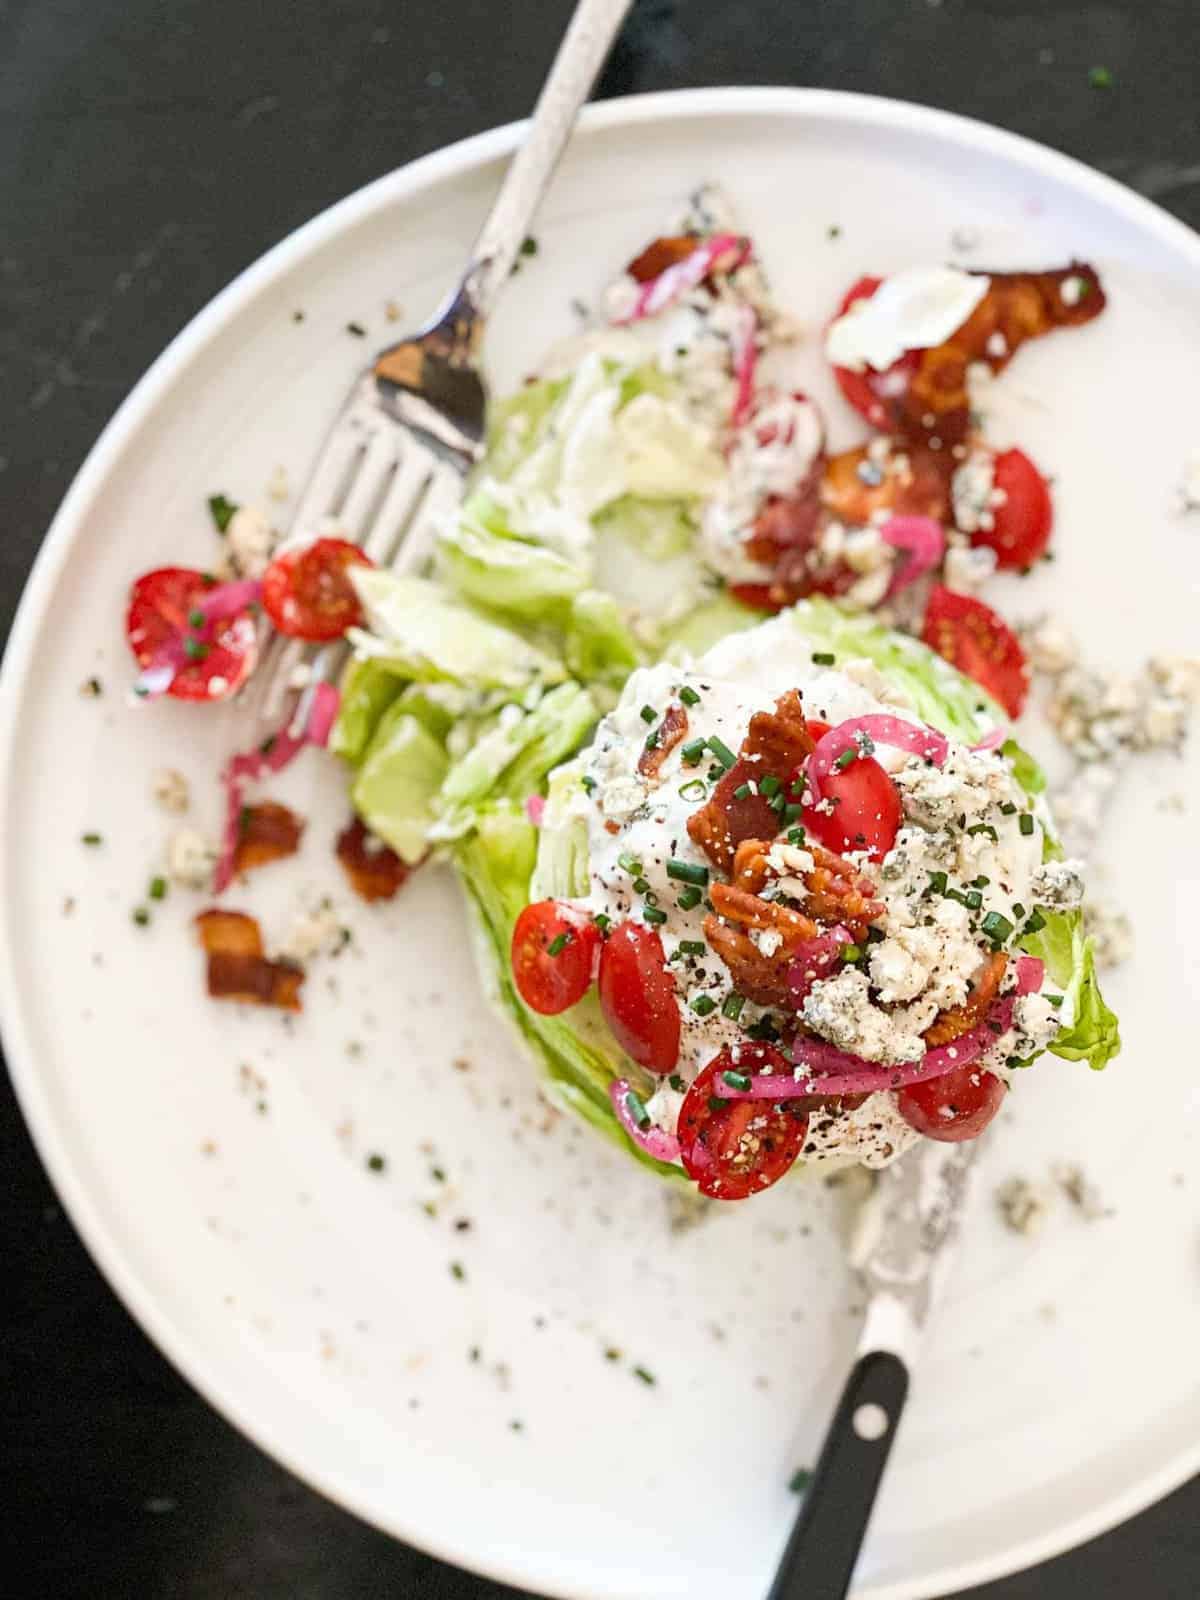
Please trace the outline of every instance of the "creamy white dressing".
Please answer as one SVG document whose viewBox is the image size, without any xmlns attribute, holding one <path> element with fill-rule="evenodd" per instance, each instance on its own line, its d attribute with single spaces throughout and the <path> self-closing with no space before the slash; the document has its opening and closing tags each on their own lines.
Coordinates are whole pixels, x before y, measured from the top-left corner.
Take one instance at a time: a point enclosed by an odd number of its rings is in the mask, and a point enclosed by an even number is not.
<svg viewBox="0 0 1200 1600">
<path fill-rule="evenodd" d="M 648 903 L 664 915 L 655 926 L 676 981 L 682 1041 L 675 1073 L 685 1086 L 723 1047 L 735 1045 L 762 1010 L 747 1001 L 738 1021 L 724 1016 L 721 1008 L 734 989 L 729 973 L 717 955 L 680 952 L 681 944 L 704 944 L 705 903 L 679 905 L 687 884 L 669 874 L 668 862 L 712 868 L 687 834 L 687 822 L 712 789 L 714 758 L 684 764 L 684 745 L 714 737 L 736 754 L 754 712 L 771 709 L 784 691 L 799 689 L 808 715 L 831 724 L 878 712 L 918 721 L 911 709 L 875 692 L 887 684 L 870 663 L 848 661 L 846 670 L 812 662 L 812 644 L 786 613 L 747 632 L 729 636 L 687 668 L 664 662 L 632 674 L 616 708 L 602 720 L 584 763 L 585 787 L 579 809 L 587 823 L 591 888 L 580 908 L 613 919 L 643 921 Z M 1035 878 L 1046 893 L 1072 894 L 1075 868 L 1056 876 L 1041 868 L 1042 828 L 1021 832 L 1020 816 L 1029 806 L 1003 758 L 953 745 L 942 770 L 883 745 L 875 753 L 901 789 L 905 824 L 883 863 L 866 867 L 885 906 L 881 941 L 872 945 L 866 971 L 851 966 L 814 985 L 803 1014 L 815 1033 L 851 1053 L 896 1064 L 920 1059 L 926 1047 L 920 1036 L 941 1009 L 963 1003 L 984 959 L 981 919 L 992 911 L 1019 926 L 1035 905 Z M 814 1116 L 806 1149 L 807 1158 L 884 1164 L 917 1138 L 900 1117 L 891 1094 L 873 1094 L 854 1116 Z M 988 1069 L 1007 1073 L 1006 1058 L 1040 1049 L 1059 1021 L 1054 1010 L 1022 1004 L 1017 1022 L 987 1054 Z M 651 779 L 637 771 L 648 735 L 685 687 L 700 698 L 687 709 L 688 731 Z M 664 1079 L 647 1105 L 655 1124 L 673 1133 L 683 1095 Z M 782 842 L 775 867 L 794 874 L 806 869 L 804 853 Z M 974 895 L 974 905 L 928 892 L 936 873 L 957 896 Z"/>
</svg>

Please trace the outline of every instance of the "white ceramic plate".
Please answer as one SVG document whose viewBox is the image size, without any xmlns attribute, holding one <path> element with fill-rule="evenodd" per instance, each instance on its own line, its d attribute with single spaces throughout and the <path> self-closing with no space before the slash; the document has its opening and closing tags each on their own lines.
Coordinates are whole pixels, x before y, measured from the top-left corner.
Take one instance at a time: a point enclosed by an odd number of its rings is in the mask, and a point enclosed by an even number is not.
<svg viewBox="0 0 1200 1600">
<path fill-rule="evenodd" d="M 177 765 L 193 779 L 197 818 L 216 825 L 215 772 L 232 714 L 171 705 L 128 711 L 120 610 L 130 577 L 153 564 L 212 559 L 205 496 L 258 497 L 277 463 L 298 482 L 357 363 L 391 335 L 386 300 L 420 314 L 452 278 L 518 132 L 507 128 L 454 147 L 376 183 L 299 231 L 223 293 L 164 354 L 104 434 L 58 515 L 22 607 L 3 677 L 3 1009 L 12 1072 L 43 1156 L 94 1256 L 148 1331 L 215 1405 L 304 1478 L 383 1528 L 451 1559 L 538 1591 L 597 1600 L 759 1596 L 795 1511 L 788 1474 L 811 1459 L 856 1338 L 855 1290 L 841 1259 L 824 1186 L 790 1183 L 689 1233 L 673 1233 L 657 1182 L 586 1133 L 545 1117 L 530 1072 L 485 1010 L 464 952 L 464 921 L 450 882 L 429 871 L 377 915 L 349 902 L 328 849 L 345 807 L 334 765 L 310 755 L 279 789 L 312 818 L 304 856 L 267 872 L 241 897 L 277 938 L 305 892 L 334 892 L 356 937 L 309 978 L 307 1011 L 295 1025 L 209 1004 L 186 924 L 199 903 L 176 891 L 144 932 L 130 922 L 170 825 L 148 799 L 151 769 Z M 1058 561 L 1009 600 L 1018 614 L 1051 604 L 1108 660 L 1196 644 L 1200 530 L 1172 513 L 1172 489 L 1195 445 L 1200 333 L 1200 241 L 1149 204 L 1059 156 L 967 121 L 884 101 L 805 91 L 728 89 L 633 100 L 590 109 L 537 228 L 542 250 L 513 283 L 489 343 L 495 377 L 508 384 L 700 178 L 720 179 L 737 198 L 782 300 L 815 327 L 855 276 L 950 254 L 953 230 L 974 230 L 978 264 L 1052 264 L 1077 254 L 1099 263 L 1113 303 L 1099 324 L 1024 351 L 1004 388 L 1024 442 L 1058 481 Z M 1109 839 L 1110 880 L 1137 922 L 1138 958 L 1110 981 L 1129 1049 L 1104 1078 L 1050 1059 L 1023 1086 L 991 1147 L 963 1261 L 927 1349 L 859 1574 L 863 1597 L 929 1596 L 1031 1563 L 1127 1517 L 1200 1466 L 1195 1225 L 1196 825 L 1162 803 L 1198 778 L 1166 760 L 1126 787 Z M 1115 1214 L 1087 1224 L 1062 1203 L 1035 1244 L 1001 1229 L 988 1196 L 1014 1170 L 1042 1179 L 1059 1159 L 1082 1159 Z M 844 442 L 857 435 L 812 352 L 813 383 Z M 93 671 L 107 686 L 98 702 L 77 692 Z M 369 326 L 370 345 L 347 335 L 349 318 Z"/>
</svg>

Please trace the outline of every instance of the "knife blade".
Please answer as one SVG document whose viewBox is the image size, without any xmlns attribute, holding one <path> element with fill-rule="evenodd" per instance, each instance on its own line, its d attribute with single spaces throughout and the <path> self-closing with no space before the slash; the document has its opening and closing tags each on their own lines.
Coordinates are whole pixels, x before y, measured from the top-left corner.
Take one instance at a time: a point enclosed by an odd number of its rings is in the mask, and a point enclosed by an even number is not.
<svg viewBox="0 0 1200 1600">
<path fill-rule="evenodd" d="M 869 1296 L 854 1367 L 846 1383 L 769 1594 L 769 1600 L 841 1600 L 847 1592 L 907 1396 L 910 1367 L 953 1260 L 979 1140 L 951 1144 L 926 1140 L 882 1171 L 858 1218 L 849 1253 Z"/>
</svg>

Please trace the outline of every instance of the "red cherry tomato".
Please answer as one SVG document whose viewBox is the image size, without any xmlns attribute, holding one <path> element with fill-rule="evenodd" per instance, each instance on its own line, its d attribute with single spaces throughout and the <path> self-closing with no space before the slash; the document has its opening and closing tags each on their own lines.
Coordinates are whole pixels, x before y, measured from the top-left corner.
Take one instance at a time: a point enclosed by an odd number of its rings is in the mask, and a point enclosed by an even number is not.
<svg viewBox="0 0 1200 1600">
<path fill-rule="evenodd" d="M 276 629 L 283 634 L 313 642 L 336 640 L 362 619 L 362 608 L 349 576 L 349 569 L 356 565 L 373 565 L 357 545 L 335 538 L 322 538 L 307 546 L 286 550 L 272 560 L 263 577 L 263 606 Z"/>
<path fill-rule="evenodd" d="M 556 1015 L 578 1002 L 590 988 L 600 944 L 600 933 L 592 921 L 564 910 L 552 899 L 526 905 L 515 924 L 511 945 L 511 965 L 515 984 L 524 1003 L 539 1014 Z"/>
<path fill-rule="evenodd" d="M 1022 646 L 1002 618 L 980 601 L 936 585 L 930 595 L 922 632 L 924 642 L 981 685 L 1014 718 L 1020 714 L 1028 691 L 1028 672 Z"/>
<path fill-rule="evenodd" d="M 599 1000 L 608 1025 L 621 1048 L 638 1064 L 660 1075 L 671 1072 L 678 1058 L 680 1039 L 680 1015 L 674 978 L 667 967 L 659 934 L 640 923 L 625 921 L 615 928 L 601 950 L 598 980 Z"/>
<path fill-rule="evenodd" d="M 1049 542 L 1053 521 L 1053 508 L 1048 484 L 1030 458 L 1016 448 L 997 454 L 994 463 L 994 487 L 1004 493 L 1003 502 L 993 508 L 993 526 L 989 529 L 978 529 L 971 533 L 971 543 L 986 546 L 996 551 L 999 568 L 1026 569 L 1044 554 Z"/>
<path fill-rule="evenodd" d="M 179 669 L 166 692 L 174 697 L 186 700 L 222 700 L 236 691 L 252 671 L 256 658 L 256 628 L 248 610 L 203 629 L 192 628 L 191 619 L 213 583 L 212 578 L 195 569 L 164 568 L 145 573 L 132 585 L 126 618 L 126 637 L 139 666 L 145 669 L 169 643 L 182 636 L 194 638 L 195 656 Z"/>
<path fill-rule="evenodd" d="M 895 406 L 888 404 L 902 395 L 919 363 L 919 352 L 909 351 L 884 372 L 880 373 L 869 367 L 860 372 L 837 366 L 833 367 L 834 376 L 846 400 L 877 430 L 891 431 Z M 856 301 L 872 297 L 884 280 L 867 275 L 853 285 L 839 306 L 837 316 L 843 315 Z"/>
<path fill-rule="evenodd" d="M 994 1117 L 1004 1099 L 1005 1085 L 995 1074 L 967 1064 L 928 1082 L 908 1086 L 897 1092 L 897 1107 L 908 1125 L 926 1137 L 943 1142 L 958 1142 L 975 1138 Z"/>
<path fill-rule="evenodd" d="M 787 1072 L 790 1067 L 780 1052 L 769 1045 L 746 1040 L 739 1047 L 736 1063 L 730 1050 L 723 1050 L 700 1072 L 686 1093 L 676 1128 L 684 1167 L 704 1195 L 721 1200 L 741 1200 L 770 1187 L 791 1167 L 802 1149 L 809 1128 L 806 1101 L 718 1100 L 714 1095 L 714 1081 L 721 1072 L 734 1071 L 750 1075 Z"/>
<path fill-rule="evenodd" d="M 806 805 L 802 819 L 805 829 L 822 845 L 840 855 L 867 850 L 871 861 L 880 862 L 891 850 L 902 822 L 902 807 L 898 790 L 885 770 L 874 757 L 860 757 L 845 768 L 832 772 L 821 782 L 821 799 L 835 802 L 832 811 Z M 818 742 L 829 729 L 829 725 L 816 719 L 807 719 L 807 729 Z"/>
</svg>

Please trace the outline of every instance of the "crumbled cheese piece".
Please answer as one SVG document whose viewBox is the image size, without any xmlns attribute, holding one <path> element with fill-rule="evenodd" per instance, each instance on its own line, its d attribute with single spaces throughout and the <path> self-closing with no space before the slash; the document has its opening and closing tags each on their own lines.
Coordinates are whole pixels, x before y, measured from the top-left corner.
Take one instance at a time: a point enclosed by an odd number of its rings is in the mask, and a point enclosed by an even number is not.
<svg viewBox="0 0 1200 1600">
<path fill-rule="evenodd" d="M 235 576 L 246 578 L 260 578 L 268 565 L 276 543 L 276 534 L 264 513 L 252 505 L 239 506 L 230 520 L 225 537 L 228 563 Z"/>
<path fill-rule="evenodd" d="M 1084 893 L 1083 862 L 1076 859 L 1045 862 L 1034 874 L 1030 891 L 1035 904 L 1056 911 L 1072 911 L 1082 903 Z"/>
<path fill-rule="evenodd" d="M 199 889 L 211 886 L 212 874 L 218 855 L 217 847 L 196 830 L 185 828 L 176 831 L 169 840 L 167 848 L 167 872 L 172 881 L 180 886 Z"/>
<path fill-rule="evenodd" d="M 941 580 L 946 587 L 960 593 L 973 593 L 993 576 L 997 567 L 997 556 L 995 551 L 987 546 L 976 547 L 965 545 L 952 544 L 946 549 Z"/>
<path fill-rule="evenodd" d="M 1045 615 L 1018 629 L 1028 661 L 1033 671 L 1053 675 L 1059 675 L 1075 665 L 1079 658 L 1078 646 L 1074 638 L 1061 622 L 1049 615 Z"/>
<path fill-rule="evenodd" d="M 943 828 L 960 818 L 971 825 L 993 806 L 1022 798 L 1004 764 L 987 752 L 973 752 L 961 747 L 953 747 L 942 767 L 931 766 L 914 755 L 894 776 L 901 793 L 906 817 L 931 830 Z"/>
<path fill-rule="evenodd" d="M 332 952 L 343 943 L 342 925 L 336 909 L 331 900 L 324 898 L 314 906 L 305 910 L 295 919 L 280 949 L 280 954 L 285 958 L 302 964 L 319 955 Z"/>
<path fill-rule="evenodd" d="M 1013 1010 L 1013 1023 L 1015 1034 L 1010 1053 L 1022 1058 L 1027 1058 L 1040 1052 L 1046 1048 L 1060 1028 L 1062 1020 L 1058 1009 L 1042 994 L 1034 993 L 1016 998 Z"/>
<path fill-rule="evenodd" d="M 890 682 L 880 671 L 874 662 L 867 658 L 854 658 L 839 667 L 843 675 L 861 686 L 883 704 L 912 709 L 912 701 L 906 692 Z"/>
<path fill-rule="evenodd" d="M 976 450 L 971 452 L 953 474 L 951 485 L 954 521 L 959 531 L 969 534 L 982 530 L 989 531 L 994 527 L 994 509 L 1003 499 L 1003 492 L 995 489 L 995 456 L 989 450 Z"/>
<path fill-rule="evenodd" d="M 1059 1163 L 1052 1168 L 1052 1176 L 1070 1202 L 1077 1208 L 1084 1220 L 1091 1221 L 1098 1220 L 1112 1215 L 1112 1211 L 1104 1202 L 1097 1187 L 1087 1178 L 1081 1166 L 1074 1163 Z"/>
<path fill-rule="evenodd" d="M 1092 893 L 1083 906 L 1083 932 L 1094 940 L 1094 951 L 1096 966 L 1101 969 L 1110 969 L 1123 963 L 1132 956 L 1134 944 L 1132 925 L 1127 915 L 1106 895 Z"/>
<path fill-rule="evenodd" d="M 991 334 L 986 342 L 985 349 L 987 354 L 994 359 L 1003 359 L 1009 352 L 1008 343 L 1002 331 L 996 330 Z"/>
<path fill-rule="evenodd" d="M 190 792 L 187 780 L 182 773 L 174 769 L 160 769 L 154 773 L 152 781 L 152 792 L 154 800 L 164 810 L 170 813 L 180 815 L 187 811 L 190 801 Z"/>
<path fill-rule="evenodd" d="M 1087 280 L 1078 276 L 1069 276 L 1063 280 L 1060 290 L 1060 296 L 1063 304 L 1072 308 L 1078 304 L 1090 287 Z"/>
<path fill-rule="evenodd" d="M 1026 1235 L 1031 1235 L 1040 1230 L 1047 1217 L 1049 1209 L 1049 1198 L 1045 1189 L 1020 1176 L 1014 1176 L 996 1190 L 996 1199 L 1001 1215 L 1008 1226 L 1016 1232 Z"/>
<path fill-rule="evenodd" d="M 752 932 L 752 938 L 763 956 L 769 958 L 775 955 L 783 943 L 783 934 L 776 929 L 768 928 Z"/>
<path fill-rule="evenodd" d="M 840 1048 L 881 1064 L 896 1065 L 921 1060 L 926 1048 L 920 1034 L 932 1023 L 937 1007 L 932 1004 L 887 1011 L 871 1002 L 867 973 L 848 966 L 832 978 L 816 981 L 803 1003 L 802 1016 L 811 1029 Z"/>
</svg>

